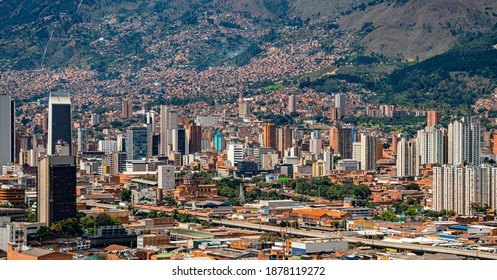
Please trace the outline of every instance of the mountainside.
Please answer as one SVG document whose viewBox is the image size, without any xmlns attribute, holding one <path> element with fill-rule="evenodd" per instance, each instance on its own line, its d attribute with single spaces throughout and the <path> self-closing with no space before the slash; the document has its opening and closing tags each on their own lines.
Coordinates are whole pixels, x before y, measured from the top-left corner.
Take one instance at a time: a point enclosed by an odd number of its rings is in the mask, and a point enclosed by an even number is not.
<svg viewBox="0 0 497 280">
<path fill-rule="evenodd" d="M 392 0 L 370 6 L 362 11 L 358 10 L 342 18 L 338 23 L 343 28 L 350 28 L 363 31 L 367 34 L 361 41 L 368 53 L 381 53 L 391 57 L 400 56 L 413 59 L 417 57 L 424 59 L 448 50 L 460 39 L 470 33 L 481 32 L 488 32 L 497 27 L 497 1 L 489 0 Z"/>
<path fill-rule="evenodd" d="M 263 55 L 259 45 L 264 42 L 278 40 L 278 31 L 290 27 L 298 27 L 320 20 L 336 20 L 341 30 L 358 34 L 359 44 L 366 53 L 379 53 L 387 56 L 422 60 L 447 51 L 459 41 L 472 34 L 487 33 L 497 28 L 497 1 L 491 0 L 266 0 L 76 0 L 63 1 L 33 0 L 29 1 L 0 1 L 0 69 L 35 69 L 47 66 L 52 68 L 72 66 L 81 67 L 91 67 L 104 70 L 112 63 L 132 63 L 137 69 L 152 59 L 174 56 L 176 61 L 188 60 L 187 65 L 203 69 L 233 60 L 235 65 L 245 64 L 252 57 Z M 179 33 L 189 33 L 190 39 L 180 38 Z"/>
<path fill-rule="evenodd" d="M 0 68 L 17 70 L 47 67 L 55 68 L 72 66 L 92 68 L 105 71 L 113 63 L 132 63 L 134 68 L 139 68 L 151 60 L 173 56 L 177 62 L 187 60 L 187 65 L 203 69 L 234 59 L 235 65 L 245 64 L 252 57 L 260 54 L 258 44 L 276 39 L 277 35 L 275 30 L 283 29 L 287 26 L 302 26 L 307 17 L 319 18 L 324 17 L 336 18 L 342 13 L 349 11 L 367 0 L 334 0 L 330 1 L 312 0 L 308 2 L 303 0 L 115 0 L 80 0 L 62 1 L 35 0 L 31 1 L 0 1 Z"/>
<path fill-rule="evenodd" d="M 377 105 L 390 104 L 412 109 L 425 110 L 435 109 L 441 111 L 441 115 L 446 117 L 471 115 L 475 112 L 480 112 L 482 108 L 493 117 L 497 116 L 497 107 L 494 95 L 497 91 L 497 32 L 481 36 L 475 36 L 443 53 L 432 57 L 420 62 L 412 63 L 398 62 L 394 65 L 390 62 L 381 62 L 382 57 L 374 56 L 349 59 L 349 64 L 341 67 L 332 75 L 325 75 L 313 81 L 304 81 L 300 83 L 300 87 L 309 87 L 319 91 L 332 93 L 346 89 L 348 85 L 355 84 L 360 88 L 366 101 Z"/>
</svg>

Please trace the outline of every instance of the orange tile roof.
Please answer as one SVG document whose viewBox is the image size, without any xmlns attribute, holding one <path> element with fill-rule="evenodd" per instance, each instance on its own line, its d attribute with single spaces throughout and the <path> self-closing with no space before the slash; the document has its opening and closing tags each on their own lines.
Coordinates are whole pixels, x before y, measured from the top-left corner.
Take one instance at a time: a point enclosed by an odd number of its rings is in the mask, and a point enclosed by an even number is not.
<svg viewBox="0 0 497 280">
<path fill-rule="evenodd" d="M 123 249 L 126 249 L 130 247 L 118 245 L 117 244 L 113 244 L 111 245 L 110 245 L 103 249 L 105 251 L 115 251 Z"/>
<path fill-rule="evenodd" d="M 308 208 L 304 209 L 296 209 L 292 211 L 292 213 L 320 217 L 326 215 L 330 216 L 331 217 L 342 217 L 346 215 L 347 215 L 347 213 L 339 211 L 326 210 L 322 209 L 313 209 Z"/>
</svg>

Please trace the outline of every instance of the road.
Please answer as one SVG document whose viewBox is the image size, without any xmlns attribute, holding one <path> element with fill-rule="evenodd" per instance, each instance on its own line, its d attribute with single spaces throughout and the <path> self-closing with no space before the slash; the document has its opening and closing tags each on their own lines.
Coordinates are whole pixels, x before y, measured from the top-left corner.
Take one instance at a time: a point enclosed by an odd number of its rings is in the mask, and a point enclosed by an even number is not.
<svg viewBox="0 0 497 280">
<path fill-rule="evenodd" d="M 233 227 L 268 232 L 285 233 L 291 235 L 315 238 L 340 238 L 351 243 L 361 243 L 376 247 L 388 248 L 435 253 L 443 253 L 475 258 L 497 260 L 497 253 L 482 252 L 477 250 L 466 250 L 433 246 L 413 244 L 392 242 L 362 238 L 346 236 L 338 232 L 326 232 L 315 230 L 309 230 L 297 229 L 289 227 L 283 227 L 259 224 L 255 224 L 247 222 L 216 219 L 209 219 L 203 212 L 203 215 L 199 215 L 193 212 L 185 210 L 178 210 L 178 212 L 188 213 L 193 215 L 202 220 L 208 221 L 213 224 L 229 227 Z M 172 212 L 173 208 L 164 207 L 135 205 L 135 208 L 139 208 L 145 211 L 155 210 L 168 212 Z M 96 206 L 115 209 L 117 206 L 106 204 L 96 203 Z"/>
<path fill-rule="evenodd" d="M 340 238 L 351 243 L 361 243 L 373 246 L 374 247 L 393 248 L 405 250 L 417 251 L 435 253 L 443 253 L 476 258 L 481 259 L 486 259 L 497 260 L 497 253 L 491 253 L 483 252 L 476 250 L 466 250 L 433 246 L 413 244 L 403 243 L 389 242 L 356 237 L 344 236 L 339 233 L 329 233 L 313 230 L 305 230 L 290 228 L 284 228 L 276 226 L 263 225 L 237 221 L 221 220 L 210 220 L 211 223 L 231 227 L 235 227 L 256 230 L 281 233 L 283 231 L 288 234 L 299 236 L 318 238 Z"/>
</svg>

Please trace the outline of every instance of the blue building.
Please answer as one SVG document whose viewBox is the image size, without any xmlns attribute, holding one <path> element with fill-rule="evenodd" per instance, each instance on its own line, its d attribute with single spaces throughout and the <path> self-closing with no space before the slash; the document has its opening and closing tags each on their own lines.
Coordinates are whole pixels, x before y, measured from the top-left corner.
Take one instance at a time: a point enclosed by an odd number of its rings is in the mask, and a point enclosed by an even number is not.
<svg viewBox="0 0 497 280">
<path fill-rule="evenodd" d="M 221 133 L 217 132 L 214 136 L 214 144 L 215 148 L 217 151 L 221 151 L 224 150 L 223 135 Z"/>
</svg>

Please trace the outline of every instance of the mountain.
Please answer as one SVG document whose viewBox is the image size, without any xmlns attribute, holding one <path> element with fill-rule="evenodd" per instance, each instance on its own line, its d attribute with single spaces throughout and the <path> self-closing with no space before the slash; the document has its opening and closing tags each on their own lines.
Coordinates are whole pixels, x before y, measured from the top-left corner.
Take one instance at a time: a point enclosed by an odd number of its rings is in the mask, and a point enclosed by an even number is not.
<svg viewBox="0 0 497 280">
<path fill-rule="evenodd" d="M 360 30 L 366 34 L 361 41 L 365 48 L 366 53 L 380 53 L 392 57 L 400 56 L 413 59 L 417 57 L 424 59 L 445 52 L 455 45 L 457 41 L 471 33 L 485 33 L 497 28 L 497 1 L 493 0 L 392 0 L 369 6 L 363 10 L 358 10 L 340 19 L 338 23 L 342 28 Z"/>
<path fill-rule="evenodd" d="M 84 67 L 90 66 L 105 69 L 100 64 L 107 66 L 115 61 L 128 62 L 138 67 L 164 53 L 150 52 L 157 50 L 158 43 L 185 31 L 194 33 L 197 28 L 211 35 L 207 46 L 191 46 L 192 42 L 177 40 L 170 49 L 183 50 L 190 55 L 193 64 L 198 63 L 200 68 L 216 65 L 229 59 L 231 54 L 243 53 L 248 49 L 254 50 L 246 58 L 259 55 L 256 36 L 262 37 L 270 31 L 324 19 L 334 21 L 346 32 L 352 31 L 358 34 L 358 42 L 366 54 L 377 53 L 388 56 L 423 60 L 446 51 L 463 39 L 471 35 L 488 32 L 497 29 L 497 1 L 493 0 L 275 0 L 50 0 L 32 0 L 28 1 L 0 1 L 0 69 L 35 69 L 46 65 L 54 68 L 71 66 Z M 243 30 L 250 29 L 243 35 L 226 32 L 219 36 L 221 27 Z M 190 48 L 177 45 L 190 43 Z"/>
</svg>

